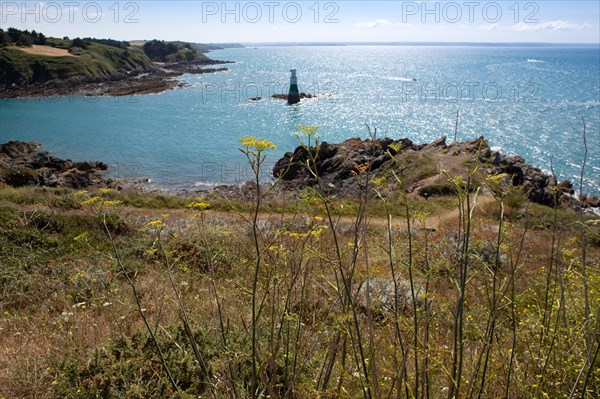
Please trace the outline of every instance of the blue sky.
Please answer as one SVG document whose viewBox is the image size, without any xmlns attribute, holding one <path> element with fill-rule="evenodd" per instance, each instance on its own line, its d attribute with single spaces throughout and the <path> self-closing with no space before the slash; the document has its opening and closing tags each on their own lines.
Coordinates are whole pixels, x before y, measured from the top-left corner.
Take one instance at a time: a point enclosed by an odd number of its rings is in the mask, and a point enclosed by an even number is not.
<svg viewBox="0 0 600 399">
<path fill-rule="evenodd" d="M 236 2 L 208 1 L 82 1 L 60 0 L 38 2 L 0 1 L 0 22 L 3 29 L 12 26 L 23 29 L 35 29 L 51 36 L 87 36 L 125 40 L 148 39 L 181 40 L 199 42 L 267 42 L 382 41 L 500 42 L 600 43 L 600 2 L 596 1 L 443 1 L 243 1 Z"/>
</svg>

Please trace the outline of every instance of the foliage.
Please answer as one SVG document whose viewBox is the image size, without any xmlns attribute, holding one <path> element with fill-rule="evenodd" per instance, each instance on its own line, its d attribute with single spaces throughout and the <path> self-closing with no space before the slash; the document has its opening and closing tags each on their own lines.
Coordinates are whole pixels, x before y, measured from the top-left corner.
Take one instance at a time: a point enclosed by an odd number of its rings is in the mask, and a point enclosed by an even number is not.
<svg viewBox="0 0 600 399">
<path fill-rule="evenodd" d="M 225 198 L 176 196 L 127 190 L 93 189 L 82 191 L 36 187 L 0 187 L 0 331 L 5 332 L 0 360 L 0 395 L 5 397 L 74 398 L 103 397 L 267 397 L 307 398 L 320 397 L 485 398 L 489 397 L 534 398 L 595 397 L 600 390 L 597 359 L 600 331 L 600 256 L 598 218 L 527 203 L 502 176 L 482 176 L 475 161 L 461 174 L 445 173 L 449 196 L 424 200 L 404 189 L 412 174 L 430 175 L 435 168 L 427 165 L 403 174 L 401 153 L 395 168 L 389 170 L 390 176 L 372 176 L 366 167 L 355 176 L 364 183 L 357 199 L 327 198 L 318 184 L 293 199 L 276 197 L 263 186 L 255 184 L 249 200 L 231 201 Z M 239 143 L 257 177 L 273 144 L 267 140 L 247 135 Z M 317 127 L 299 128 L 300 143 L 318 147 Z M 384 186 L 391 180 L 398 181 L 398 189 L 382 195 Z"/>
<path fill-rule="evenodd" d="M 132 70 L 149 66 L 151 62 L 139 48 L 131 47 L 123 48 L 76 39 L 75 43 L 80 45 L 73 47 L 69 41 L 69 48 L 76 49 L 77 56 L 70 57 L 65 55 L 61 57 L 38 55 L 26 53 L 13 46 L 4 47 L 0 48 L 0 82 L 4 84 L 44 82 L 53 79 L 64 79 L 75 76 L 84 75 L 100 75 L 114 72 L 121 69 L 126 70 Z M 58 47 L 63 46 L 63 42 L 54 40 L 51 42 Z"/>
</svg>

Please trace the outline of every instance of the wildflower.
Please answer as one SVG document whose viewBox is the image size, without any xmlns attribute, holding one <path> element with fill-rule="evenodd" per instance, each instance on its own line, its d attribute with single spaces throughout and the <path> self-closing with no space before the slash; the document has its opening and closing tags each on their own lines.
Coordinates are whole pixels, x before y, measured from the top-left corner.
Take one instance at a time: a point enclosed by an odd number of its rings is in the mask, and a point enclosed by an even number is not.
<svg viewBox="0 0 600 399">
<path fill-rule="evenodd" d="M 95 196 L 86 200 L 81 203 L 83 205 L 91 205 L 99 201 L 100 197 L 99 196 Z"/>
<path fill-rule="evenodd" d="M 307 137 L 312 137 L 318 129 L 320 127 L 317 125 L 308 126 L 306 125 L 300 125 L 299 127 L 298 125 L 298 130 L 303 133 Z M 295 135 L 299 135 L 299 133 L 295 133 Z"/>
<path fill-rule="evenodd" d="M 395 142 L 397 143 L 393 143 L 388 146 L 391 149 L 395 152 L 398 153 L 402 147 L 402 142 Z"/>
<path fill-rule="evenodd" d="M 380 187 L 384 185 L 386 181 L 386 178 L 383 176 L 372 180 L 372 182 L 375 186 Z"/>
<path fill-rule="evenodd" d="M 83 197 L 88 193 L 87 190 L 81 190 L 74 193 L 74 196 L 79 197 Z"/>
<path fill-rule="evenodd" d="M 276 149 L 276 147 L 273 143 L 268 140 L 263 139 L 252 136 L 243 136 L 239 141 L 241 142 L 242 146 L 247 148 L 256 150 L 257 152 L 261 152 L 268 149 Z"/>
<path fill-rule="evenodd" d="M 53 380 L 51 384 L 54 385 L 58 385 L 58 381 L 56 380 L 54 380 L 54 382 Z"/>
<path fill-rule="evenodd" d="M 314 218 L 313 219 L 318 222 L 320 222 L 324 220 L 324 218 L 320 216 L 314 216 Z"/>
<path fill-rule="evenodd" d="M 163 222 L 160 220 L 154 220 L 147 223 L 146 226 L 150 227 L 154 227 L 158 229 L 159 229 L 163 226 Z"/>
<path fill-rule="evenodd" d="M 306 237 L 306 234 L 291 232 L 293 233 L 289 233 L 288 236 L 293 238 Z"/>
<path fill-rule="evenodd" d="M 320 225 L 311 230 L 309 234 L 313 237 L 318 238 L 328 229 L 328 226 L 322 225 Z"/>
<path fill-rule="evenodd" d="M 505 173 L 500 173 L 502 174 L 494 175 L 488 175 L 485 180 L 489 183 L 496 186 L 500 185 L 500 184 L 508 175 Z"/>
<path fill-rule="evenodd" d="M 100 188 L 99 192 L 100 191 L 103 194 L 108 194 L 112 192 L 113 192 L 113 190 L 109 188 Z"/>
<path fill-rule="evenodd" d="M 196 200 L 188 205 L 188 207 L 195 210 L 204 211 L 211 208 L 211 205 L 201 200 Z"/>
<path fill-rule="evenodd" d="M 89 232 L 85 232 L 75 237 L 74 240 L 75 241 L 79 242 L 80 241 L 87 241 L 87 238 L 89 234 Z"/>
<path fill-rule="evenodd" d="M 155 248 L 150 248 L 145 251 L 145 253 L 149 256 L 153 256 L 157 253 L 157 249 Z"/>
</svg>

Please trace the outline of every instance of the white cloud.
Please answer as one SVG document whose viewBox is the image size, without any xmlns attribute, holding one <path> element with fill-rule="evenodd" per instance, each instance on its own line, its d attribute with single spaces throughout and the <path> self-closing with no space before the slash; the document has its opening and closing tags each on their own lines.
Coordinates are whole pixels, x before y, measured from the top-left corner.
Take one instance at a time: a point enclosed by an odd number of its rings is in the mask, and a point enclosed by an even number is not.
<svg viewBox="0 0 600 399">
<path fill-rule="evenodd" d="M 363 22 L 362 22 L 354 24 L 354 27 L 363 28 L 370 28 L 368 29 L 379 27 L 392 26 L 393 24 L 392 22 L 386 19 L 379 19 L 371 21 Z"/>
<path fill-rule="evenodd" d="M 500 25 L 496 23 L 491 23 L 493 24 L 487 24 L 479 26 L 478 29 L 488 31 L 492 31 L 500 29 Z"/>
<path fill-rule="evenodd" d="M 586 23 L 584 24 L 572 24 L 567 21 L 557 20 L 555 21 L 551 21 L 540 23 L 523 23 L 523 22 L 513 25 L 510 29 L 511 31 L 522 32 L 535 32 L 545 30 L 555 31 L 560 30 L 579 30 L 589 28 L 592 26 Z"/>
<path fill-rule="evenodd" d="M 393 22 L 387 19 L 383 18 L 382 19 L 378 19 L 370 21 L 364 22 L 360 22 L 353 25 L 353 27 L 358 28 L 366 28 L 370 29 L 382 27 L 389 27 L 406 28 L 412 25 L 406 23 L 406 24 L 398 22 Z"/>
</svg>

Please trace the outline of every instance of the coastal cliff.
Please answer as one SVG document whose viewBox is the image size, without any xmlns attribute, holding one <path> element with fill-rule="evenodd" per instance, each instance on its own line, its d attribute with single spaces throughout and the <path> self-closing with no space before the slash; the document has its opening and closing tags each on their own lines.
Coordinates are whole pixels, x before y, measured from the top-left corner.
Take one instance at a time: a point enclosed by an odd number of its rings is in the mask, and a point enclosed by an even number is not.
<svg viewBox="0 0 600 399">
<path fill-rule="evenodd" d="M 36 44 L 17 42 L 17 38 L 30 38 L 33 33 L 9 28 L 5 37 L 13 36 L 14 40 L 0 43 L 0 98 L 40 97 L 74 95 L 115 96 L 156 93 L 183 86 L 175 77 L 188 73 L 200 74 L 226 71 L 228 68 L 204 68 L 208 66 L 224 64 L 229 62 L 213 60 L 201 52 L 219 48 L 216 44 L 209 46 L 192 43 L 155 41 L 133 44 L 107 39 L 87 39 L 49 38 L 43 37 L 43 42 L 35 35 Z"/>
</svg>

